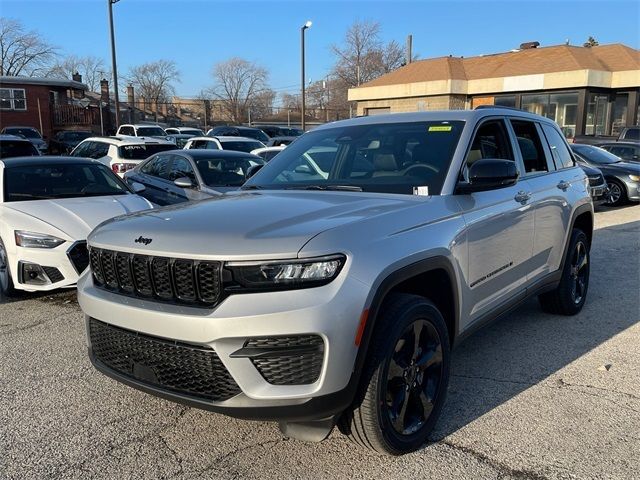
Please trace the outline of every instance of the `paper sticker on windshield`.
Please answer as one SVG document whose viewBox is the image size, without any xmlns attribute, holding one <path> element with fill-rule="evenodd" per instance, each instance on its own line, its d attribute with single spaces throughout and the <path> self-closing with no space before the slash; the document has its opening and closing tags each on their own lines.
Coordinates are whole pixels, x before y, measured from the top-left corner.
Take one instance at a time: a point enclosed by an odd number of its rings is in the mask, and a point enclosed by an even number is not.
<svg viewBox="0 0 640 480">
<path fill-rule="evenodd" d="M 430 132 L 449 132 L 453 129 L 451 125 L 440 125 L 438 126 L 430 126 L 428 130 Z"/>
<path fill-rule="evenodd" d="M 413 191 L 414 195 L 423 196 L 427 196 L 429 195 L 428 190 L 428 186 L 415 186 L 417 187 L 413 187 Z"/>
</svg>

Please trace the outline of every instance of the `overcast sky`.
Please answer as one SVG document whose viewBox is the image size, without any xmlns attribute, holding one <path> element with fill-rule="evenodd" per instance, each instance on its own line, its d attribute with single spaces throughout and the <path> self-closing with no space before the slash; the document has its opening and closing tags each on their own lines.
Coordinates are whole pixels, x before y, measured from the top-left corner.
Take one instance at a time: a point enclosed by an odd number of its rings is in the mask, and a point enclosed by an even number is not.
<svg viewBox="0 0 640 480">
<path fill-rule="evenodd" d="M 377 21 L 381 24 L 383 40 L 395 40 L 404 45 L 408 33 L 413 34 L 414 52 L 425 58 L 448 55 L 467 56 L 507 51 L 526 41 L 538 41 L 544 46 L 562 44 L 568 39 L 572 45 L 581 45 L 591 34 L 602 44 L 619 42 L 640 49 L 640 1 L 534 1 L 528 0 L 496 1 L 428 1 L 370 0 L 342 1 L 308 0 L 271 1 L 173 0 L 120 0 L 114 8 L 119 73 L 124 74 L 130 66 L 159 59 L 175 60 L 183 80 L 175 86 L 179 95 L 194 96 L 212 83 L 211 70 L 214 63 L 236 56 L 259 62 L 270 71 L 270 84 L 278 92 L 297 93 L 300 82 L 300 28 L 306 20 L 313 20 L 313 27 L 306 33 L 307 53 L 307 80 L 321 80 L 329 72 L 334 60 L 329 48 L 332 43 L 339 43 L 349 25 L 356 19 Z M 67 54 L 100 56 L 110 65 L 107 7 L 107 0 L 0 0 L 0 15 L 20 20 L 26 27 L 37 31 Z"/>
</svg>

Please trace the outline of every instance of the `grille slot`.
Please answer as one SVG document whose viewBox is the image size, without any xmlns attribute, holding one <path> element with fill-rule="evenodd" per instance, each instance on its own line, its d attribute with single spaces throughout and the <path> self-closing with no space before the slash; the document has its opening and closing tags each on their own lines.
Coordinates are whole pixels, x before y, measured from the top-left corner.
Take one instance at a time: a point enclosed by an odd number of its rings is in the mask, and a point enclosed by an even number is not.
<svg viewBox="0 0 640 480">
<path fill-rule="evenodd" d="M 132 254 L 95 248 L 91 248 L 89 254 L 90 263 L 95 285 L 100 288 L 127 295 L 152 299 L 159 301 L 187 304 L 203 307 L 214 307 L 220 300 L 222 292 L 221 262 L 201 261 Z"/>
<path fill-rule="evenodd" d="M 311 384 L 318 380 L 322 368 L 324 349 L 324 343 L 321 337 L 317 335 L 305 335 L 303 336 L 259 338 L 249 339 L 245 344 L 245 348 L 264 350 L 266 354 L 252 357 L 251 362 L 267 382 L 274 385 L 298 385 Z"/>
<path fill-rule="evenodd" d="M 224 401 L 242 392 L 224 366 L 214 350 L 208 347 L 174 342 L 109 325 L 94 319 L 89 318 L 89 333 L 92 351 L 96 359 L 111 369 L 130 378 L 174 392 L 215 401 Z"/>
<path fill-rule="evenodd" d="M 51 281 L 51 283 L 56 283 L 61 281 L 64 280 L 64 276 L 62 274 L 57 268 L 53 267 L 43 266 L 42 268 Z"/>
</svg>

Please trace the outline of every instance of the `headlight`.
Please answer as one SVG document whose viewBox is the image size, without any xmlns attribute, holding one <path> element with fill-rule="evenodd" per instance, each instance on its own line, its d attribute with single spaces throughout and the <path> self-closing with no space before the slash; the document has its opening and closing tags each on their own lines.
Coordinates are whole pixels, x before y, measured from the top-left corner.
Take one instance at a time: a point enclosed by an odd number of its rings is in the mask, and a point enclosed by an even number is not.
<svg viewBox="0 0 640 480">
<path fill-rule="evenodd" d="M 629 178 L 633 181 L 637 182 L 640 181 L 640 175 L 629 175 Z"/>
<path fill-rule="evenodd" d="M 22 231 L 15 231 L 15 241 L 17 246 L 28 248 L 55 248 L 66 241 L 51 235 Z"/>
<path fill-rule="evenodd" d="M 345 257 L 341 255 L 331 255 L 331 256 L 303 259 L 256 262 L 229 262 L 225 266 L 232 274 L 234 282 L 242 288 L 251 290 L 288 289 L 312 287 L 323 285 L 330 282 L 337 276 L 345 262 Z"/>
</svg>

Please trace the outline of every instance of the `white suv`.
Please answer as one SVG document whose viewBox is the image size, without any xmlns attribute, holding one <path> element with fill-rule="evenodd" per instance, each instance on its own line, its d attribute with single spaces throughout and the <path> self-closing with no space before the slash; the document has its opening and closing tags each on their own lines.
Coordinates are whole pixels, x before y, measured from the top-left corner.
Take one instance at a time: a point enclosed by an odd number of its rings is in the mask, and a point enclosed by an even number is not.
<svg viewBox="0 0 640 480">
<path fill-rule="evenodd" d="M 190 138 L 185 145 L 183 149 L 209 149 L 228 150 L 239 151 L 249 153 L 257 149 L 266 147 L 263 143 L 254 139 L 245 137 L 229 136 L 216 136 L 214 137 L 208 136 Z"/>
<path fill-rule="evenodd" d="M 150 156 L 158 152 L 176 149 L 176 145 L 169 141 L 136 137 L 135 138 L 126 136 L 120 137 L 117 136 L 113 137 L 91 137 L 84 140 L 69 154 L 74 157 L 78 157 L 91 158 L 99 161 L 110 167 L 112 171 L 122 177 L 126 171 L 132 169 L 137 165 Z"/>
<path fill-rule="evenodd" d="M 159 125 L 137 124 L 123 124 L 117 129 L 116 135 L 122 135 L 140 137 L 151 137 L 163 139 L 166 139 L 167 133 Z"/>
</svg>

